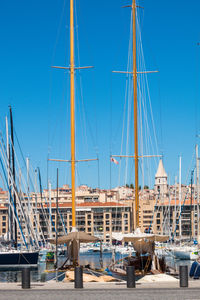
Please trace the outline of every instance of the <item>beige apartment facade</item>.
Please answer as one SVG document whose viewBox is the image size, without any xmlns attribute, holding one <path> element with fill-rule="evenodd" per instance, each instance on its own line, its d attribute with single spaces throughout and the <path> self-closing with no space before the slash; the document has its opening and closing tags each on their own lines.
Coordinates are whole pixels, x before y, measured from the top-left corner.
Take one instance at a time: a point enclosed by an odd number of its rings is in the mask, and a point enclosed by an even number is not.
<svg viewBox="0 0 200 300">
<path fill-rule="evenodd" d="M 83 231 L 88 233 L 99 237 L 105 242 L 112 243 L 112 232 L 130 233 L 130 218 L 131 214 L 129 204 L 125 205 L 114 202 L 110 202 L 108 203 L 83 203 L 77 204 L 76 209 L 76 226 L 79 231 Z M 45 206 L 45 212 L 48 219 L 48 224 L 44 222 L 43 214 L 39 207 L 38 210 L 38 215 L 39 217 L 38 222 L 45 238 L 46 239 L 55 237 L 56 220 L 57 216 L 55 204 L 52 204 L 51 211 L 52 220 L 50 220 L 50 216 L 49 207 Z M 71 203 L 65 203 L 63 204 L 59 204 L 58 223 L 58 231 L 60 235 L 71 232 L 72 228 L 72 218 Z"/>
<path fill-rule="evenodd" d="M 155 177 L 155 182 L 154 189 L 144 189 L 139 191 L 139 221 L 141 232 L 152 232 L 162 234 L 167 234 L 178 239 L 180 235 L 184 237 L 193 236 L 197 236 L 197 228 L 198 228 L 196 195 L 195 192 L 192 201 L 190 197 L 191 189 L 189 186 L 182 186 L 182 195 L 181 206 L 177 195 L 179 194 L 178 185 L 168 187 L 167 177 L 162 160 L 160 160 Z M 85 185 L 76 188 L 76 213 L 77 229 L 100 237 L 106 242 L 112 242 L 112 232 L 130 233 L 132 229 L 132 221 L 134 225 L 134 197 L 135 199 L 134 190 L 128 187 L 117 187 L 111 190 L 107 190 L 93 189 Z M 43 195 L 32 193 L 29 198 L 31 207 L 31 213 L 30 217 L 32 229 L 37 233 L 39 240 L 46 240 L 55 237 L 56 211 L 57 190 L 44 190 Z M 59 236 L 70 232 L 72 228 L 71 201 L 71 188 L 67 185 L 58 189 L 58 201 L 59 205 L 58 222 L 58 228 Z M 4 235 L 8 230 L 8 193 L 0 189 L 0 235 Z M 24 233 L 27 236 L 26 224 L 20 216 L 21 225 Z M 27 206 L 28 197 L 24 196 L 24 207 Z M 180 206 L 182 211 L 181 224 L 180 229 Z M 19 240 L 21 235 L 18 229 Z M 18 206 L 19 216 L 20 211 Z"/>
</svg>

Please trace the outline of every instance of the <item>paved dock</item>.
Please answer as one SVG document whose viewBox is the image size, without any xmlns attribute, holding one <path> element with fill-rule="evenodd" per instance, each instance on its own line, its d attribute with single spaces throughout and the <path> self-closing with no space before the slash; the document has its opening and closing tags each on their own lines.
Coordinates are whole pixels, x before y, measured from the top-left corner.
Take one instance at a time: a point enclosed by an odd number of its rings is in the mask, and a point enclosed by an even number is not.
<svg viewBox="0 0 200 300">
<path fill-rule="evenodd" d="M 93 300 L 99 299 L 106 300 L 124 300 L 128 299 L 137 300 L 200 300 L 200 281 L 189 281 L 189 288 L 179 288 L 179 282 L 173 283 L 150 283 L 136 284 L 136 289 L 127 289 L 125 282 L 119 283 L 84 283 L 84 289 L 74 289 L 74 283 L 58 283 L 54 282 L 38 283 L 31 283 L 31 289 L 25 290 L 21 289 L 21 283 L 0 283 L 0 299 L 11 300 L 26 300 L 24 299 L 37 300 L 41 299 L 48 300 L 59 300 L 63 299 L 76 300 L 86 300 L 84 299 Z"/>
</svg>

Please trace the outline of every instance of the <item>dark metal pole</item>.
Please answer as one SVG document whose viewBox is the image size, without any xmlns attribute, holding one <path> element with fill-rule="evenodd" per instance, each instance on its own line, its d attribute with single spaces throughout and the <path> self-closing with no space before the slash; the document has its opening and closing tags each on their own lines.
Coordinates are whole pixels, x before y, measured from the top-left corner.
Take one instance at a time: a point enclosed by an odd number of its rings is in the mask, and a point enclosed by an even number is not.
<svg viewBox="0 0 200 300">
<path fill-rule="evenodd" d="M 110 191 L 111 193 L 112 181 L 112 176 L 111 172 L 112 172 L 111 159 L 111 154 L 110 157 Z"/>
<path fill-rule="evenodd" d="M 180 287 L 188 287 L 188 266 L 184 265 L 185 266 L 179 266 L 179 275 L 180 283 Z"/>
<path fill-rule="evenodd" d="M 22 270 L 22 288 L 25 289 L 29 289 L 30 287 L 30 268 L 28 267 L 24 268 Z"/>
<path fill-rule="evenodd" d="M 57 169 L 57 190 L 56 205 L 56 282 L 58 279 L 57 277 L 58 273 L 58 167 Z"/>
<path fill-rule="evenodd" d="M 10 177 L 11 171 L 11 153 L 10 144 L 9 147 L 9 158 L 8 162 L 9 166 L 8 169 L 9 167 L 9 192 L 10 190 L 9 197 L 9 204 L 8 217 L 10 221 L 9 227 L 10 237 L 12 242 L 13 240 L 13 213 L 12 213 L 10 196 L 11 190 L 11 181 Z"/>
<path fill-rule="evenodd" d="M 99 260 L 101 269 L 103 269 L 103 262 L 102 251 L 103 253 L 102 244 L 102 240 L 100 240 L 100 256 Z"/>
<path fill-rule="evenodd" d="M 40 169 L 38 166 L 37 170 L 38 168 L 38 175 L 39 179 L 40 191 L 41 203 L 42 209 L 43 207 L 43 203 L 42 202 L 43 198 L 42 193 L 42 187 L 41 178 Z"/>
<path fill-rule="evenodd" d="M 193 178 L 193 174 L 194 172 L 192 169 L 191 174 L 191 195 L 190 210 L 190 242 L 192 238 L 192 193 L 193 195 L 192 190 Z"/>
<path fill-rule="evenodd" d="M 126 267 L 127 281 L 127 288 L 135 288 L 135 267 L 133 266 L 128 266 Z"/>
<path fill-rule="evenodd" d="M 12 111 L 11 106 L 9 107 L 10 113 L 10 117 L 11 135 L 11 140 L 12 164 L 12 170 L 13 182 L 13 186 L 16 187 L 15 180 L 15 165 L 14 148 L 14 137 L 13 126 L 13 122 Z M 13 223 L 14 227 L 14 245 L 17 250 L 17 227 L 16 218 L 15 218 Z M 15 210 L 14 209 L 16 215 L 17 210 L 16 205 L 16 196 L 14 188 L 13 189 L 13 195 Z"/>
<path fill-rule="evenodd" d="M 74 287 L 77 288 L 83 288 L 83 267 L 81 266 L 76 266 L 74 270 L 75 276 Z"/>
</svg>

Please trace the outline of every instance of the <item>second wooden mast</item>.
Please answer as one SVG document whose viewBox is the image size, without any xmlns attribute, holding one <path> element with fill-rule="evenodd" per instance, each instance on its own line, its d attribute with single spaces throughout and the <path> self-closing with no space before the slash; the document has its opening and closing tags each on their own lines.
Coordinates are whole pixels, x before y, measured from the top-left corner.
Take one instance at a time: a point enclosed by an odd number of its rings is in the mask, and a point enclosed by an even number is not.
<svg viewBox="0 0 200 300">
<path fill-rule="evenodd" d="M 74 74 L 75 70 L 74 57 L 74 0 L 70 0 L 70 87 L 71 115 L 71 175 L 72 195 L 72 231 L 76 231 L 76 218 L 75 199 L 75 97 Z"/>
<path fill-rule="evenodd" d="M 134 0 L 132 2 L 132 7 L 133 27 L 133 87 L 134 115 L 134 140 L 135 160 L 135 215 L 135 228 L 139 228 L 139 201 L 138 172 L 138 128 L 137 107 L 137 66 L 136 45 L 136 1 Z"/>
</svg>

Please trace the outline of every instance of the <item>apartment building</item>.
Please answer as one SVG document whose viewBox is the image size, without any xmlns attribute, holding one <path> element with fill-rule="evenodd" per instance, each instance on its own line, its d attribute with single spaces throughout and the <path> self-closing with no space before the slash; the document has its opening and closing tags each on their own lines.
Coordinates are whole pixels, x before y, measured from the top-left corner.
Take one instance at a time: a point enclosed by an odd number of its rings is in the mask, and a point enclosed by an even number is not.
<svg viewBox="0 0 200 300">
<path fill-rule="evenodd" d="M 154 189 L 144 189 L 139 191 L 139 221 L 141 232 L 151 232 L 170 235 L 175 238 L 183 237 L 198 236 L 197 203 L 197 195 L 195 186 L 181 186 L 181 198 L 180 200 L 179 185 L 168 186 L 168 177 L 161 159 L 155 176 L 155 182 Z M 85 185 L 76 188 L 76 225 L 78 230 L 93 234 L 102 237 L 105 242 L 111 242 L 113 232 L 129 233 L 132 229 L 132 224 L 134 224 L 134 210 L 135 200 L 134 189 L 124 186 L 115 188 L 111 190 L 93 189 Z M 44 190 L 43 195 L 33 193 L 28 197 L 24 194 L 22 204 L 25 210 L 25 214 L 29 213 L 32 226 L 37 233 L 40 240 L 55 237 L 56 211 L 57 190 L 50 187 L 49 190 Z M 72 228 L 71 197 L 71 188 L 67 185 L 58 189 L 58 201 L 59 205 L 58 220 L 58 231 L 60 235 L 70 232 Z M 0 235 L 4 235 L 8 230 L 8 196 L 7 192 L 0 189 Z M 25 235 L 28 235 L 25 222 L 21 216 L 20 219 L 21 225 Z M 30 211 L 26 210 L 28 201 L 30 202 Z M 21 235 L 18 229 L 19 239 Z M 180 216 L 180 208 L 181 210 L 181 219 Z M 20 215 L 19 204 L 18 209 Z"/>
<path fill-rule="evenodd" d="M 102 203 L 91 202 L 85 203 L 87 202 L 77 204 L 76 209 L 76 226 L 79 231 L 84 231 L 88 233 L 102 238 L 104 242 L 111 242 L 112 238 L 112 232 L 130 233 L 130 206 L 121 204 L 114 202 L 108 202 Z M 44 205 L 43 209 L 40 207 L 37 208 L 37 222 L 34 222 L 34 230 L 38 226 L 37 230 L 42 234 L 41 237 L 44 236 L 45 240 L 46 239 L 55 237 L 56 223 L 57 216 L 55 203 L 53 203 L 50 209 L 48 205 Z M 59 235 L 71 232 L 72 228 L 72 216 L 71 203 L 63 203 L 59 204 L 58 215 L 58 231 Z"/>
</svg>

